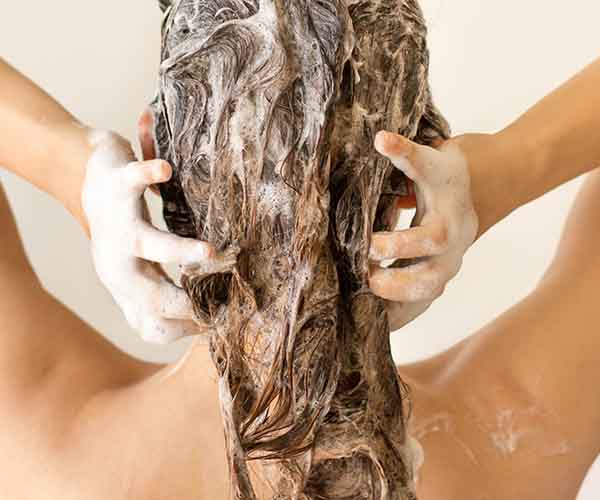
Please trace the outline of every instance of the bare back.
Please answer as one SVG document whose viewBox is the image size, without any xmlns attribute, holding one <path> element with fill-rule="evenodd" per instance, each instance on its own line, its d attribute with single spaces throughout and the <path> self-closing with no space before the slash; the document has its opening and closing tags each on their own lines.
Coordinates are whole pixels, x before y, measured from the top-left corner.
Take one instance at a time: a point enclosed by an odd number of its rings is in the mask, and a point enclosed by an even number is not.
<svg viewBox="0 0 600 500">
<path fill-rule="evenodd" d="M 26 258 L 3 193 L 0 197 L 0 219 L 3 229 L 0 257 L 0 418 L 4 429 L 0 436 L 0 498 L 41 499 L 207 499 L 228 498 L 228 478 L 215 375 L 205 346 L 196 345 L 179 365 L 161 367 L 137 362 L 117 350 L 41 288 Z M 600 223 L 600 174 L 592 173 L 577 200 L 555 260 L 543 281 L 530 296 L 476 334 L 451 350 L 425 362 L 399 368 L 412 387 L 414 407 L 411 431 L 424 446 L 425 462 L 419 473 L 418 496 L 424 500 L 466 498 L 572 500 L 600 447 L 600 400 L 588 387 L 599 376 L 600 362 L 599 310 L 594 299 L 600 279 L 599 232 L 594 230 Z"/>
</svg>

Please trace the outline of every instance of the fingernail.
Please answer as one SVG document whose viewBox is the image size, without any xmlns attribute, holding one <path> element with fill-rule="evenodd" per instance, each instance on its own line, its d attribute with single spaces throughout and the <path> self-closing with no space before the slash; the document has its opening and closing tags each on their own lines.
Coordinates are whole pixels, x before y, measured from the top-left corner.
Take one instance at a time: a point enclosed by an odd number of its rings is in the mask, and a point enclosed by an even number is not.
<svg viewBox="0 0 600 500">
<path fill-rule="evenodd" d="M 159 161 L 158 166 L 158 170 L 160 174 L 161 178 L 163 178 L 170 179 L 170 178 L 172 174 L 172 169 L 169 163 L 165 161 Z"/>
<path fill-rule="evenodd" d="M 388 153 L 397 154 L 405 154 L 406 147 L 406 143 L 403 138 L 403 137 L 397 134 L 386 131 L 381 131 L 376 138 L 378 142 L 378 149 L 384 150 Z"/>
</svg>

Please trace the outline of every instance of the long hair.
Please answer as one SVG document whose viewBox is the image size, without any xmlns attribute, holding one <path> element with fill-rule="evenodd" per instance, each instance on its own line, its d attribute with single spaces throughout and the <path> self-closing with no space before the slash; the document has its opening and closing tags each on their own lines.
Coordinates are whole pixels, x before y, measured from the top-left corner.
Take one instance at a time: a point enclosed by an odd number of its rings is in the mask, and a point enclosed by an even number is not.
<svg viewBox="0 0 600 500">
<path fill-rule="evenodd" d="M 414 498 L 413 465 L 405 427 L 408 412 L 407 389 L 398 376 L 390 351 L 389 326 L 383 302 L 368 289 L 368 252 L 372 231 L 386 228 L 384 215 L 396 196 L 406 193 L 405 177 L 372 149 L 374 136 L 380 129 L 393 130 L 426 145 L 448 134 L 448 126 L 432 103 L 428 82 L 428 57 L 424 19 L 415 0 L 173 0 L 160 1 L 165 12 L 158 98 L 154 104 L 156 150 L 175 167 L 172 180 L 162 187 L 165 220 L 171 232 L 212 242 L 222 254 L 219 266 L 187 268 L 182 282 L 193 302 L 198 319 L 211 324 L 210 347 L 220 379 L 220 395 L 234 500 L 254 500 L 259 495 L 275 499 L 368 499 L 405 500 Z"/>
</svg>

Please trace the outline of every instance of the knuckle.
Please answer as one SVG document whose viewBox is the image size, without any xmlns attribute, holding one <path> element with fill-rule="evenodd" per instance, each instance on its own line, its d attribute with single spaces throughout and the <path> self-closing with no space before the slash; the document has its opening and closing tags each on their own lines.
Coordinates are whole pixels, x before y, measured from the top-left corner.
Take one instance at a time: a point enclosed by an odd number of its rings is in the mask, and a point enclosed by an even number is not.
<svg viewBox="0 0 600 500">
<path fill-rule="evenodd" d="M 139 180 L 139 184 L 144 185 L 152 184 L 155 176 L 154 170 L 151 165 L 140 165 L 138 175 Z"/>
<path fill-rule="evenodd" d="M 154 316 L 148 313 L 144 320 L 139 331 L 140 338 L 144 341 L 148 343 L 157 344 L 165 344 L 165 337 L 162 333 L 163 328 Z"/>
<path fill-rule="evenodd" d="M 391 253 L 396 246 L 397 246 L 395 240 L 392 244 L 390 241 L 390 234 L 386 234 L 378 233 L 373 236 L 370 249 L 370 256 L 376 260 L 380 260 L 384 258 Z"/>
<path fill-rule="evenodd" d="M 420 293 L 416 299 L 421 300 L 433 300 L 439 297 L 443 292 L 447 283 L 445 270 L 437 263 L 433 262 L 428 262 L 420 277 L 420 285 L 418 289 Z"/>
<path fill-rule="evenodd" d="M 449 270 L 449 279 L 451 279 L 455 277 L 459 272 L 462 266 L 463 259 L 460 257 L 452 264 Z"/>
<path fill-rule="evenodd" d="M 446 277 L 447 273 L 444 267 L 440 266 L 439 264 L 435 263 L 432 267 L 431 276 L 430 278 L 431 282 L 436 289 L 443 287 L 448 282 Z"/>
<path fill-rule="evenodd" d="M 429 276 L 435 274 L 439 269 L 439 265 L 433 258 L 429 258 L 424 260 L 417 264 L 419 270 Z"/>
<path fill-rule="evenodd" d="M 144 255 L 144 240 L 139 232 L 135 231 L 129 238 L 129 249 L 131 254 L 138 257 Z"/>
<path fill-rule="evenodd" d="M 113 183 L 117 185 L 115 189 L 123 195 L 129 193 L 132 188 L 135 184 L 136 174 L 137 174 L 136 169 L 134 163 L 129 163 L 123 167 L 120 171 L 115 173 L 116 174 L 113 179 Z"/>
<path fill-rule="evenodd" d="M 391 233 L 384 236 L 379 240 L 378 249 L 377 253 L 380 258 L 385 259 L 390 258 L 394 258 L 400 254 L 403 247 L 402 240 L 403 242 L 404 236 L 400 233 Z"/>
<path fill-rule="evenodd" d="M 445 292 L 446 286 L 447 285 L 443 284 L 436 289 L 433 295 L 433 299 L 437 299 L 442 296 Z"/>
<path fill-rule="evenodd" d="M 150 311 L 156 316 L 160 317 L 164 316 L 164 294 L 162 290 L 157 287 L 149 293 L 147 302 L 147 306 Z"/>
<path fill-rule="evenodd" d="M 136 162 L 129 162 L 122 168 L 121 172 L 126 179 L 129 180 L 134 176 L 137 171 L 140 165 Z"/>
<path fill-rule="evenodd" d="M 447 226 L 444 224 L 437 224 L 432 234 L 430 242 L 432 247 L 433 247 L 434 251 L 441 253 L 445 251 L 448 247 L 449 243 L 449 232 Z"/>
</svg>

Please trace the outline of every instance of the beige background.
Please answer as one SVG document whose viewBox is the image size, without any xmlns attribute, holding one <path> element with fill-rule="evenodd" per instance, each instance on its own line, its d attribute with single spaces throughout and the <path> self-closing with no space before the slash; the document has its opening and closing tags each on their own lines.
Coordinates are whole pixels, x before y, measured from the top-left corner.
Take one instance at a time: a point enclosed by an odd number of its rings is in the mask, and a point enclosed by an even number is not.
<svg viewBox="0 0 600 500">
<path fill-rule="evenodd" d="M 496 131 L 599 54 L 600 45 L 597 22 L 600 17 L 600 3 L 585 0 L 529 0 L 421 0 L 430 25 L 431 77 L 435 99 L 451 122 L 455 132 Z M 0 14 L 0 55 L 40 84 L 83 120 L 97 127 L 113 128 L 134 140 L 136 117 L 153 95 L 158 57 L 160 16 L 153 0 L 106 0 L 101 2 L 65 0 L 49 2 L 3 2 Z M 580 182 L 575 181 L 522 209 L 491 231 L 466 257 L 463 271 L 426 315 L 393 336 L 394 352 L 398 361 L 414 360 L 440 351 L 468 335 L 530 292 L 552 256 L 569 205 Z M 0 171 L 13 205 L 30 256 L 46 287 L 116 344 L 135 355 L 148 360 L 174 360 L 184 351 L 185 342 L 165 348 L 143 344 L 127 325 L 94 274 L 86 241 L 76 223 L 52 200 L 7 173 Z M 600 496 L 600 467 L 595 468 L 580 498 L 592 500 Z"/>
</svg>

